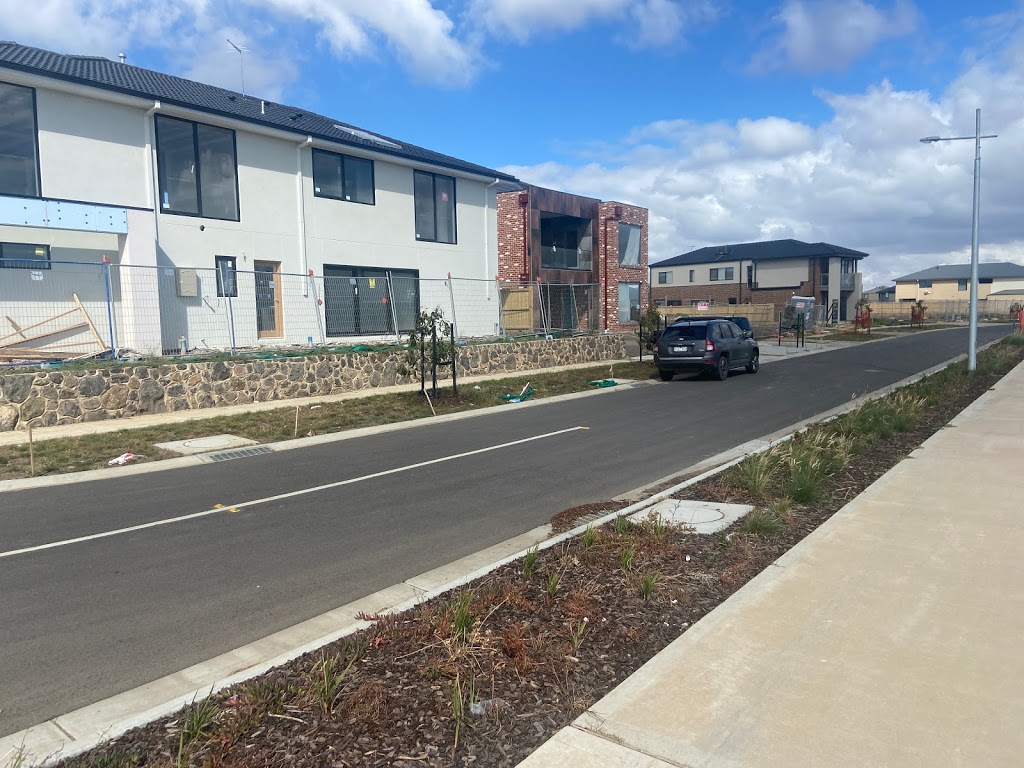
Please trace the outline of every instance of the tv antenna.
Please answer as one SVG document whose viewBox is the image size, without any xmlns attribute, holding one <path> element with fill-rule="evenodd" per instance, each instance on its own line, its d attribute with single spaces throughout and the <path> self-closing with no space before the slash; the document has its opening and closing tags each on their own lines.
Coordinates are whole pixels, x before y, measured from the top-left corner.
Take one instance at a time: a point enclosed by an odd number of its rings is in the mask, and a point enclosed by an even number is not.
<svg viewBox="0 0 1024 768">
<path fill-rule="evenodd" d="M 243 46 L 238 46 L 229 39 L 226 40 L 238 54 L 240 58 L 241 88 L 241 93 L 244 98 L 245 95 L 244 72 L 244 58 L 243 54 L 251 52 L 251 50 Z"/>
</svg>

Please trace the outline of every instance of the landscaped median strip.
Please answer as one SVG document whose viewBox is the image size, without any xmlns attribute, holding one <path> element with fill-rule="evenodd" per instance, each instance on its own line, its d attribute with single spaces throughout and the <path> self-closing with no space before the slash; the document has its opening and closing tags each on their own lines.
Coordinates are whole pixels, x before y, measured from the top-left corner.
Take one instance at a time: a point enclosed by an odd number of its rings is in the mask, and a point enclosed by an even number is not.
<svg viewBox="0 0 1024 768">
<path fill-rule="evenodd" d="M 543 530 L 413 580 L 321 618 L 322 637 L 307 633 L 301 647 L 282 650 L 286 632 L 264 647 L 260 662 L 249 645 L 216 669 L 176 675 L 147 687 L 161 691 L 163 699 L 129 694 L 0 741 L 0 755 L 22 743 L 36 755 L 51 753 L 61 742 L 58 726 L 77 737 L 70 749 L 79 752 L 100 740 L 188 705 L 179 718 L 150 724 L 72 763 L 77 766 L 198 765 L 206 761 L 253 765 L 449 765 L 471 759 L 485 765 L 513 765 L 840 507 L 847 495 L 865 487 L 1024 355 L 1024 338 L 1018 337 L 980 355 L 978 376 L 966 376 L 960 364 L 887 401 L 865 398 L 824 415 L 835 420 L 780 448 L 788 435 L 774 435 L 748 447 L 753 457 L 725 456 L 726 464 L 542 543 Z M 699 538 L 653 520 L 636 525 L 625 517 L 668 497 L 736 500 L 745 493 L 759 508 L 727 532 Z M 869 446 L 892 460 L 852 471 L 856 445 Z M 243 684 L 239 681 L 280 665 L 258 680 Z M 213 692 L 211 704 L 190 703 Z M 869 401 L 855 416 L 840 415 Z M 820 501 L 792 502 L 792 496 Z"/>
</svg>

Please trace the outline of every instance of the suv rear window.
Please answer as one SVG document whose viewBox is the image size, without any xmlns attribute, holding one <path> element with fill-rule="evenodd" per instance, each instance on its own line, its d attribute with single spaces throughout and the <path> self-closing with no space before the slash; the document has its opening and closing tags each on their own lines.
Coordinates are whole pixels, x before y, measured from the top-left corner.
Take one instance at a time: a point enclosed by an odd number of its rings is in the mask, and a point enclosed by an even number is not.
<svg viewBox="0 0 1024 768">
<path fill-rule="evenodd" d="M 691 326 L 676 326 L 667 328 L 664 332 L 661 339 L 668 342 L 681 338 L 704 340 L 706 339 L 707 325 L 693 325 Z"/>
</svg>

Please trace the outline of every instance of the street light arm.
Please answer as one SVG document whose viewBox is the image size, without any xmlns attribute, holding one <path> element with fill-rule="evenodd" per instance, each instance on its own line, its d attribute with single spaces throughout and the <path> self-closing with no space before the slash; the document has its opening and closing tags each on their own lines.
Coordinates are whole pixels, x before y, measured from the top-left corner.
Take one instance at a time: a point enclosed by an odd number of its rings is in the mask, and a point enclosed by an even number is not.
<svg viewBox="0 0 1024 768">
<path fill-rule="evenodd" d="M 998 135 L 993 134 L 991 135 L 974 136 L 954 137 L 943 137 L 933 136 L 921 138 L 919 141 L 922 143 L 936 143 L 942 141 L 946 141 L 969 140 L 973 141 L 980 138 L 981 139 L 997 138 Z"/>
</svg>

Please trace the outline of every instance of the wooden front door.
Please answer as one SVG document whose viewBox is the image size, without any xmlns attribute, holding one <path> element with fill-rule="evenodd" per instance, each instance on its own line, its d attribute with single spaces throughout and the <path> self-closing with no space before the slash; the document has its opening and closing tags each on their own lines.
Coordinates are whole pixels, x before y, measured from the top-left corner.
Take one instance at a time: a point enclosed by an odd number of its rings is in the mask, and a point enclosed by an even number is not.
<svg viewBox="0 0 1024 768">
<path fill-rule="evenodd" d="M 255 294 L 258 338 L 283 338 L 283 314 L 280 263 L 257 261 L 254 263 L 255 281 Z"/>
</svg>

